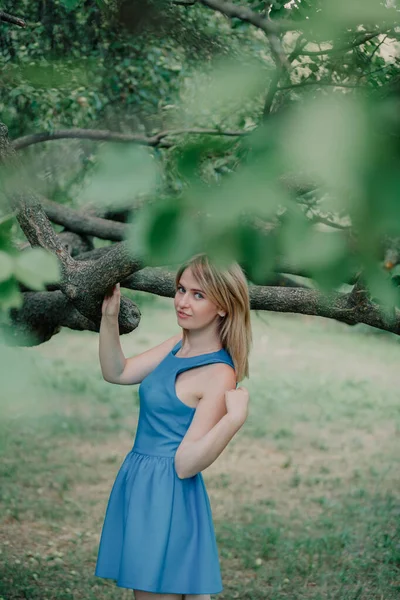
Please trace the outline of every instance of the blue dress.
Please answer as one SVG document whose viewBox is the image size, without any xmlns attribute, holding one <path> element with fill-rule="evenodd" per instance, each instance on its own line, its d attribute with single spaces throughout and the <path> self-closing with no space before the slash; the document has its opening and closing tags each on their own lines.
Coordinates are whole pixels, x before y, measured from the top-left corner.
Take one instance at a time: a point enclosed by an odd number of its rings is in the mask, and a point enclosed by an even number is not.
<svg viewBox="0 0 400 600">
<path fill-rule="evenodd" d="M 114 579 L 118 586 L 156 593 L 195 594 L 216 594 L 223 590 L 217 547 L 209 499 L 201 472 L 183 480 L 177 476 L 174 464 L 174 455 L 192 420 L 196 409 L 184 404 L 176 395 L 175 382 L 179 373 L 196 367 L 214 363 L 225 363 L 233 366 L 232 358 L 226 349 L 191 357 L 180 357 L 174 356 L 181 346 L 181 340 L 139 386 L 140 410 L 138 424 L 133 448 L 127 455 L 118 473 L 110 495 L 101 536 L 95 574 L 100 577 Z"/>
</svg>

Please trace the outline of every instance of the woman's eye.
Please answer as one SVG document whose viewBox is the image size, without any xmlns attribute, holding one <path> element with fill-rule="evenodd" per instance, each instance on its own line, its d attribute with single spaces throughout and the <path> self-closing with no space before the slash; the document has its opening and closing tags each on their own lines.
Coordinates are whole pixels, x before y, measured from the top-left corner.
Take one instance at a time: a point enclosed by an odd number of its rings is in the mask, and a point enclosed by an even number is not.
<svg viewBox="0 0 400 600">
<path fill-rule="evenodd" d="M 179 292 L 185 293 L 185 288 L 182 286 L 178 286 L 177 289 L 178 293 Z M 198 297 L 202 299 L 204 298 L 203 294 L 202 294 L 199 292 L 195 292 L 194 295 L 196 297 Z"/>
</svg>

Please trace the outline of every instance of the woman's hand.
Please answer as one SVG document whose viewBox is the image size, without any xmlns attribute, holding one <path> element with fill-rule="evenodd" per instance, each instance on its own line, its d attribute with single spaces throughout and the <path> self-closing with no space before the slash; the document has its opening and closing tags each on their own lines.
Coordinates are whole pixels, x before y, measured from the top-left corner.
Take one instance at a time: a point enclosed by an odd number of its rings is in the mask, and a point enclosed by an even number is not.
<svg viewBox="0 0 400 600">
<path fill-rule="evenodd" d="M 118 318 L 120 307 L 120 296 L 121 298 L 120 289 L 120 283 L 118 283 L 111 288 L 109 292 L 105 296 L 102 305 L 102 315 L 107 317 Z"/>
<path fill-rule="evenodd" d="M 227 414 L 238 427 L 241 427 L 247 419 L 248 413 L 249 394 L 247 389 L 241 386 L 236 389 L 230 390 L 225 392 L 225 401 L 227 409 Z"/>
</svg>

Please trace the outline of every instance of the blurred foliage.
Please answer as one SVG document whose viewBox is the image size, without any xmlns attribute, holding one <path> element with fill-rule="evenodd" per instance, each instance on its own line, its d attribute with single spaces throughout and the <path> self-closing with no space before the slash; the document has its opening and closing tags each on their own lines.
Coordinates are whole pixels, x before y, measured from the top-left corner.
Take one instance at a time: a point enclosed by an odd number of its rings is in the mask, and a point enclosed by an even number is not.
<svg viewBox="0 0 400 600">
<path fill-rule="evenodd" d="M 0 37 L 2 76 L 0 91 L 0 108 L 3 120 L 8 124 L 11 138 L 33 131 L 46 130 L 68 126 L 87 127 L 100 120 L 117 129 L 122 116 L 125 129 L 156 125 L 160 122 L 159 110 L 166 108 L 174 99 L 183 79 L 194 64 L 201 60 L 207 61 L 213 55 L 230 53 L 235 42 L 228 36 L 229 26 L 213 19 L 213 14 L 196 7 L 187 12 L 165 0 L 152 0 L 109 2 L 94 0 L 21 0 L 17 6 L 11 1 L 2 2 L 2 9 L 25 19 L 29 26 L 24 30 L 2 26 Z"/>
<path fill-rule="evenodd" d="M 22 252 L 16 250 L 12 243 L 13 230 L 15 225 L 14 215 L 8 215 L 0 219 L 0 293 L 1 307 L 3 311 L 16 307 L 20 307 L 22 302 L 18 283 L 22 284 L 29 289 L 40 291 L 46 289 L 45 284 L 59 280 L 59 264 L 57 258 L 42 248 L 32 248 L 28 247 Z"/>
<path fill-rule="evenodd" d="M 294 22 L 289 32 L 277 36 L 283 49 L 293 60 L 290 70 L 280 76 L 277 88 L 275 67 L 265 33 L 238 19 L 228 19 L 199 5 L 183 7 L 166 0 L 129 1 L 125 0 L 22 0 L 17 9 L 8 1 L 1 7 L 28 20 L 26 31 L 3 26 L 0 38 L 3 76 L 0 91 L 0 111 L 13 137 L 32 132 L 70 126 L 101 128 L 149 135 L 162 130 L 199 127 L 226 130 L 241 129 L 246 135 L 233 137 L 186 134 L 169 136 L 170 148 L 144 148 L 65 141 L 30 148 L 25 152 L 42 193 L 62 202 L 122 203 L 144 197 L 152 200 L 135 218 L 130 238 L 135 252 L 143 254 L 149 264 L 174 264 L 202 249 L 222 261 L 238 258 L 254 283 L 264 283 L 279 261 L 312 278 L 324 291 L 339 287 L 361 271 L 375 299 L 390 306 L 399 305 L 399 278 L 396 260 L 392 271 L 384 270 L 386 246 L 400 253 L 399 176 L 400 99 L 398 38 L 400 18 L 395 4 L 373 0 L 354 1 L 296 0 L 290 3 L 243 1 L 254 11 L 279 22 Z M 309 215 L 338 223 L 349 222 L 352 228 L 327 229 Z M 299 185 L 290 187 L 285 183 L 289 173 Z M 11 267 L 6 259 L 1 272 L 6 275 Z"/>
</svg>

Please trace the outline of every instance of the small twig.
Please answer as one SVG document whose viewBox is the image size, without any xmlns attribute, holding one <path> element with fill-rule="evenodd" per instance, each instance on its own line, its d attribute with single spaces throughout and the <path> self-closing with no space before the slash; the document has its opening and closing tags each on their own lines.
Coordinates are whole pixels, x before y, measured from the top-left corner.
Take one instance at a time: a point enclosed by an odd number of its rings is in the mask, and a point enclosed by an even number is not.
<svg viewBox="0 0 400 600">
<path fill-rule="evenodd" d="M 263 119 L 265 119 L 270 115 L 274 99 L 278 90 L 280 89 L 278 86 L 284 71 L 281 67 L 277 67 L 271 81 L 266 97 L 264 104 L 263 113 Z M 303 39 L 300 34 L 296 41 L 295 47 L 287 59 L 288 63 L 291 65 L 293 62 L 299 55 L 302 49 L 307 43 L 307 41 Z"/>
<path fill-rule="evenodd" d="M 278 86 L 278 91 L 304 87 L 312 85 L 316 85 L 327 86 L 347 88 L 354 89 L 354 88 L 359 89 L 369 89 L 368 86 L 362 86 L 355 84 L 348 84 L 332 82 L 326 82 L 319 80 L 315 81 L 306 81 L 298 84 L 294 84 L 283 86 Z"/>
<path fill-rule="evenodd" d="M 352 227 L 348 225 L 344 225 L 333 221 L 328 218 L 312 213 L 309 217 L 307 217 L 309 221 L 316 223 L 320 223 L 328 226 L 334 228 L 344 230 L 350 230 Z"/>
<path fill-rule="evenodd" d="M 15 25 L 25 28 L 26 26 L 26 22 L 21 19 L 17 17 L 11 15 L 0 10 L 0 21 L 6 22 Z"/>
<path fill-rule="evenodd" d="M 360 45 L 361 45 L 379 35 L 384 32 L 379 31 L 377 32 L 370 33 L 357 40 L 354 42 L 335 48 L 324 49 L 316 51 L 302 51 L 300 55 L 307 56 L 313 56 L 333 54 L 349 51 Z"/>
<path fill-rule="evenodd" d="M 388 36 L 388 34 L 386 34 L 382 40 L 378 43 L 371 54 L 369 58 L 369 63 L 371 63 L 373 58 L 377 51 L 382 45 L 386 40 Z"/>
</svg>

